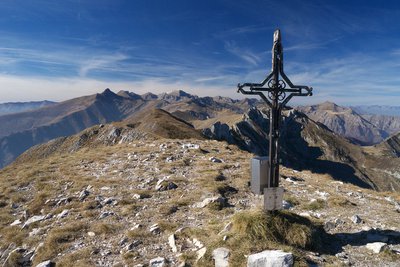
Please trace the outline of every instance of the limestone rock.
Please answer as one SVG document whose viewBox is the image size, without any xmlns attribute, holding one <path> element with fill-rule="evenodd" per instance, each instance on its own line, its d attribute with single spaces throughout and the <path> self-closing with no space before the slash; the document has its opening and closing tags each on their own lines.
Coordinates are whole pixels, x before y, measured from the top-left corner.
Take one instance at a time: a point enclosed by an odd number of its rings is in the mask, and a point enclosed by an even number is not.
<svg viewBox="0 0 400 267">
<path fill-rule="evenodd" d="M 79 198 L 80 201 L 83 201 L 88 195 L 89 197 L 90 192 L 87 190 L 85 189 L 81 191 L 78 198 Z"/>
<path fill-rule="evenodd" d="M 35 266 L 38 267 L 55 267 L 56 265 L 55 263 L 49 260 L 42 262 Z"/>
<path fill-rule="evenodd" d="M 368 243 L 366 246 L 367 249 L 371 250 L 375 253 L 379 253 L 384 250 L 387 246 L 387 244 L 383 242 L 375 242 L 373 243 Z"/>
<path fill-rule="evenodd" d="M 69 210 L 67 209 L 63 210 L 60 214 L 57 215 L 58 220 L 59 219 L 66 217 L 69 213 Z"/>
<path fill-rule="evenodd" d="M 248 260 L 247 267 L 271 267 L 269 266 L 278 267 L 289 267 L 293 266 L 293 256 L 291 253 L 287 253 L 280 250 L 268 250 L 255 254 L 249 255 Z"/>
<path fill-rule="evenodd" d="M 157 183 L 155 189 L 158 191 L 163 191 L 170 190 L 178 188 L 178 186 L 174 183 L 165 179 L 160 179 Z"/>
<path fill-rule="evenodd" d="M 351 221 L 356 224 L 358 224 L 362 222 L 362 220 L 358 215 L 354 215 L 351 217 Z"/>
<path fill-rule="evenodd" d="M 222 160 L 214 157 L 210 157 L 209 160 L 214 163 L 222 163 Z"/>
<path fill-rule="evenodd" d="M 95 233 L 90 231 L 91 232 L 86 233 L 89 235 L 87 236 L 94 237 L 96 234 Z"/>
<path fill-rule="evenodd" d="M 11 222 L 10 226 L 14 226 L 18 225 L 22 223 L 18 218 L 17 220 L 15 220 L 12 224 Z"/>
<path fill-rule="evenodd" d="M 293 205 L 289 202 L 284 200 L 283 199 L 282 204 L 283 209 L 289 209 L 293 207 Z"/>
<path fill-rule="evenodd" d="M 229 267 L 229 262 L 230 250 L 226 248 L 221 247 L 214 250 L 212 254 L 215 263 L 215 267 Z"/>
<path fill-rule="evenodd" d="M 203 208 L 209 205 L 209 204 L 218 202 L 222 207 L 226 206 L 226 204 L 227 200 L 225 198 L 221 197 L 210 197 L 205 199 L 201 202 L 194 204 L 193 207 L 198 208 Z"/>
<path fill-rule="evenodd" d="M 204 247 L 202 248 L 198 250 L 197 250 L 196 254 L 197 252 L 197 260 L 201 260 L 199 259 L 203 258 L 207 251 L 207 249 L 208 248 Z"/>
<path fill-rule="evenodd" d="M 149 267 L 164 267 L 166 263 L 165 260 L 166 259 L 162 257 L 158 257 L 153 259 L 149 261 Z"/>
<path fill-rule="evenodd" d="M 33 216 L 26 221 L 22 227 L 23 228 L 24 228 L 30 225 L 30 224 L 44 220 L 47 217 L 44 215 L 36 215 L 34 216 Z"/>
<path fill-rule="evenodd" d="M 175 240 L 175 235 L 173 234 L 171 234 L 168 239 L 169 244 L 173 252 L 176 253 L 178 251 L 177 248 Z"/>
<path fill-rule="evenodd" d="M 142 241 L 138 240 L 136 240 L 128 244 L 123 248 L 122 253 L 129 252 L 133 250 L 135 248 L 141 244 L 142 244 Z"/>
<path fill-rule="evenodd" d="M 115 215 L 115 213 L 110 211 L 105 211 L 101 213 L 99 217 L 99 219 L 103 219 L 110 216 Z"/>
<path fill-rule="evenodd" d="M 162 231 L 161 230 L 158 224 L 153 224 L 155 225 L 150 226 L 149 231 L 154 234 L 158 234 Z"/>
</svg>

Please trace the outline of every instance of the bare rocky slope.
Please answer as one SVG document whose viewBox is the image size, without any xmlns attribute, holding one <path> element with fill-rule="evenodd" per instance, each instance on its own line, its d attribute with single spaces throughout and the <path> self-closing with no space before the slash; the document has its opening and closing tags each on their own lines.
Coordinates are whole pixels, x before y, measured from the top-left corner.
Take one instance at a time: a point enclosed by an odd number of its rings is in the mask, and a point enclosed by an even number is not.
<svg viewBox="0 0 400 267">
<path fill-rule="evenodd" d="M 283 166 L 281 183 L 285 190 L 285 210 L 275 215 L 261 215 L 262 197 L 251 194 L 248 184 L 250 179 L 249 162 L 253 155 L 223 141 L 205 140 L 192 126 L 161 110 L 154 110 L 145 115 L 115 123 L 94 126 L 76 135 L 60 138 L 32 148 L 0 172 L 0 263 L 4 266 L 31 266 L 49 260 L 59 266 L 150 266 L 156 262 L 169 266 L 214 266 L 212 251 L 219 246 L 230 250 L 228 258 L 231 267 L 245 266 L 247 255 L 267 249 L 280 249 L 293 253 L 296 266 L 397 266 L 400 259 L 400 197 L 398 193 L 381 193 L 345 182 L 347 177 L 340 178 L 307 170 L 297 170 Z M 319 131 L 332 135 L 330 130 L 293 111 L 284 121 L 294 127 L 305 127 L 299 132 L 309 144 L 328 141 L 325 137 L 320 139 L 312 133 Z M 255 121 L 265 118 L 250 114 L 246 116 L 250 127 L 256 127 Z M 176 132 L 186 133 L 177 137 Z M 264 218 L 271 224 L 266 226 Z M 305 120 L 299 125 L 296 121 Z"/>
<path fill-rule="evenodd" d="M 362 114 L 361 116 L 379 129 L 383 131 L 386 134 L 382 135 L 387 137 L 396 134 L 400 132 L 400 116 L 379 115 L 366 115 Z"/>
<path fill-rule="evenodd" d="M 297 169 L 307 169 L 317 173 L 327 173 L 336 178 L 345 182 L 350 182 L 362 187 L 374 188 L 380 190 L 400 190 L 400 157 L 395 154 L 383 153 L 382 146 L 368 147 L 362 147 L 351 143 L 346 139 L 336 134 L 322 124 L 314 121 L 302 113 L 296 110 L 289 110 L 285 115 L 282 122 L 281 139 L 281 156 L 283 165 Z M 225 123 L 223 117 L 220 121 L 210 120 L 210 125 L 203 130 L 204 134 L 212 139 L 224 140 L 231 144 L 235 144 L 244 149 L 258 155 L 268 155 L 268 149 L 269 117 L 267 111 L 263 112 L 257 108 L 253 108 L 245 115 Z M 395 144 L 394 139 L 388 143 Z"/>
</svg>

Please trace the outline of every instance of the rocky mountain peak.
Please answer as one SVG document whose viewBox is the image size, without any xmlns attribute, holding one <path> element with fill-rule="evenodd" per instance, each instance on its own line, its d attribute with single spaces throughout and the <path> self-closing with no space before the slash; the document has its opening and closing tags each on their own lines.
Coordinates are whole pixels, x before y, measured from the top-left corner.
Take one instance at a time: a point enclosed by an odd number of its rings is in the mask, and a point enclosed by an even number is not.
<svg viewBox="0 0 400 267">
<path fill-rule="evenodd" d="M 145 100 L 157 100 L 158 98 L 158 96 L 157 95 L 150 92 L 146 93 L 140 96 Z"/>
<path fill-rule="evenodd" d="M 116 97 L 120 97 L 108 88 L 106 89 L 101 93 L 100 94 L 96 94 L 96 98 L 100 98 L 111 99 Z"/>
<path fill-rule="evenodd" d="M 163 93 L 158 96 L 159 99 L 169 101 L 177 101 L 194 99 L 198 98 L 198 97 L 185 92 L 186 91 L 181 90 L 177 90 L 169 93 Z"/>
<path fill-rule="evenodd" d="M 118 92 L 117 95 L 127 98 L 131 99 L 136 100 L 142 99 L 143 98 L 139 95 L 135 93 L 128 91 L 127 91 L 122 90 Z"/>
</svg>

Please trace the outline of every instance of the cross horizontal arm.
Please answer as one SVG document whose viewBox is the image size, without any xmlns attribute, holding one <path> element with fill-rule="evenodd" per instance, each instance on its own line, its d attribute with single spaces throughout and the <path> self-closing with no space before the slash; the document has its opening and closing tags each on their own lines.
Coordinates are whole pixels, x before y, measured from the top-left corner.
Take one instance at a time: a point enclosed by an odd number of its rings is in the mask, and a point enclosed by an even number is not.
<svg viewBox="0 0 400 267">
<path fill-rule="evenodd" d="M 302 93 L 300 89 L 300 92 L 296 93 L 292 93 L 288 96 L 287 97 L 280 105 L 280 108 L 286 107 L 285 106 L 290 100 L 293 96 L 308 96 L 312 95 L 312 88 L 309 88 L 309 91 L 306 93 Z"/>
<path fill-rule="evenodd" d="M 294 85 L 287 76 L 284 72 L 283 69 L 283 62 L 281 61 L 280 73 L 283 79 L 289 86 L 289 87 L 294 89 L 296 88 L 300 89 L 300 95 L 297 96 L 312 96 L 312 87 L 305 86 L 301 85 Z M 305 89 L 307 92 L 308 93 L 303 93 L 302 94 L 301 89 Z"/>
</svg>

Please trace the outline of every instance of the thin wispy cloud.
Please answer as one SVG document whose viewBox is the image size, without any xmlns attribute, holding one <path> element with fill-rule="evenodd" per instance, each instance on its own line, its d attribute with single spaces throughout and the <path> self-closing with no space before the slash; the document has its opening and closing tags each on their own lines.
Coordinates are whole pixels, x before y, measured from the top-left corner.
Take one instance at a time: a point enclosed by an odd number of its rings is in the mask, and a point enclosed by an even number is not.
<svg viewBox="0 0 400 267">
<path fill-rule="evenodd" d="M 225 49 L 232 54 L 240 58 L 248 63 L 253 64 L 251 65 L 257 66 L 260 61 L 260 56 L 259 56 L 253 52 L 247 49 L 243 49 L 238 47 L 235 43 L 235 42 L 230 41 L 226 41 L 225 44 Z"/>
</svg>

